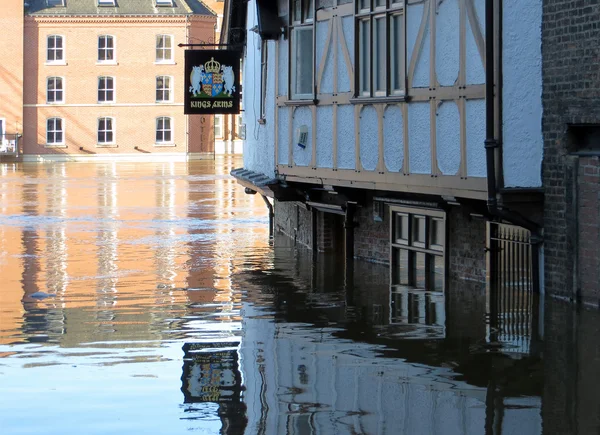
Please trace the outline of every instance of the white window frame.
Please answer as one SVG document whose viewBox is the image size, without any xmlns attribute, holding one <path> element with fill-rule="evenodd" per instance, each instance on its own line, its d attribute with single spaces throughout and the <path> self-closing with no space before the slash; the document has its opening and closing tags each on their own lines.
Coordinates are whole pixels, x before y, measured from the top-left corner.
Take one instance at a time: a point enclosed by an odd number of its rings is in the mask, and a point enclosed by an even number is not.
<svg viewBox="0 0 600 435">
<path fill-rule="evenodd" d="M 222 139 L 223 137 L 223 127 L 224 119 L 223 115 L 215 115 L 214 118 L 214 134 L 216 139 Z"/>
<path fill-rule="evenodd" d="M 290 48 L 289 65 L 290 73 L 289 93 L 291 100 L 298 100 L 315 99 L 315 36 L 314 25 L 315 21 L 314 17 L 315 13 L 314 0 L 290 0 L 289 8 L 290 12 Z M 296 92 L 299 78 L 298 71 L 301 67 L 297 62 L 299 53 L 297 41 L 301 39 L 297 36 L 302 32 L 311 32 L 311 37 L 310 56 L 302 56 L 303 61 L 310 62 L 309 66 L 311 79 L 310 92 Z"/>
<path fill-rule="evenodd" d="M 97 6 L 102 7 L 115 7 L 116 5 L 115 0 L 97 0 Z"/>
<path fill-rule="evenodd" d="M 46 6 L 51 7 L 64 7 L 65 5 L 65 0 L 46 0 Z"/>
<path fill-rule="evenodd" d="M 46 146 L 61 146 L 65 144 L 65 123 L 64 118 L 56 117 L 51 117 L 46 119 Z M 53 129 L 49 129 L 48 123 L 51 121 L 54 121 Z M 61 137 L 61 141 L 56 141 L 56 133 L 60 133 Z M 56 120 L 60 120 L 60 129 L 56 129 Z M 49 141 L 49 134 L 51 133 L 55 136 L 53 141 Z"/>
<path fill-rule="evenodd" d="M 155 63 L 160 64 L 174 64 L 174 36 L 169 34 L 157 34 L 155 40 Z M 160 38 L 168 38 L 170 41 L 170 48 L 159 47 Z M 170 58 L 164 58 L 164 53 L 170 53 Z M 159 50 L 163 52 L 163 57 L 159 58 Z"/>
<path fill-rule="evenodd" d="M 155 85 L 156 83 L 156 103 L 168 103 L 173 101 L 173 77 L 165 75 L 156 76 Z M 159 94 L 162 93 L 164 98 L 164 92 L 168 92 L 168 99 L 159 98 Z M 159 89 L 159 79 L 163 79 L 163 87 Z M 168 79 L 168 87 L 165 87 L 164 84 L 165 80 L 164 79 Z"/>
<path fill-rule="evenodd" d="M 98 90 L 97 99 L 99 104 L 110 104 L 116 102 L 116 78 L 113 76 L 98 76 Z M 106 79 L 112 79 L 112 88 L 104 87 L 106 88 L 101 88 L 101 83 L 104 78 L 106 84 Z M 105 99 L 108 92 L 112 92 L 112 100 Z M 104 100 L 99 99 L 102 91 L 104 94 Z"/>
<path fill-rule="evenodd" d="M 160 146 L 161 145 L 170 145 L 174 144 L 174 121 L 173 117 L 165 116 L 158 116 L 155 121 L 155 144 Z M 165 118 L 169 120 L 169 129 L 164 128 L 164 122 Z M 164 137 L 165 132 L 169 132 L 170 138 L 169 140 L 165 140 Z M 159 124 L 160 120 L 163 120 L 163 128 L 159 130 Z M 162 140 L 159 140 L 158 137 L 159 132 L 162 132 L 162 136 L 163 136 Z"/>
<path fill-rule="evenodd" d="M 53 34 L 49 34 L 46 38 L 46 63 L 56 65 L 65 65 L 66 63 L 65 37 L 62 35 Z M 56 48 L 56 40 L 60 37 L 61 44 L 61 48 L 59 49 Z M 50 49 L 50 40 L 54 38 L 54 47 Z M 56 55 L 59 51 L 61 53 L 62 59 L 56 59 Z M 54 59 L 50 59 L 50 50 L 53 50 L 54 55 Z"/>
<path fill-rule="evenodd" d="M 98 36 L 97 59 L 97 64 L 117 64 L 116 55 L 116 37 L 113 35 L 104 34 Z M 106 55 L 110 52 L 112 52 L 112 59 L 106 59 Z M 105 47 L 102 49 L 100 45 L 103 38 L 105 41 Z M 112 47 L 110 48 L 107 47 L 107 43 L 110 39 L 112 42 Z M 105 59 L 101 59 L 101 52 L 104 52 Z"/>
<path fill-rule="evenodd" d="M 357 61 L 355 83 L 355 94 L 357 98 L 397 97 L 406 95 L 406 21 L 405 0 L 359 0 L 356 4 L 355 18 L 356 22 L 355 52 Z M 394 37 L 394 33 L 400 34 L 400 40 Z M 383 26 L 381 34 L 376 31 Z M 402 26 L 396 33 L 397 25 Z M 383 38 L 377 37 L 383 34 Z"/>
<path fill-rule="evenodd" d="M 114 117 L 106 116 L 97 118 L 97 133 L 96 137 L 97 141 L 97 146 L 108 146 L 116 144 L 116 122 Z M 111 129 L 106 128 L 106 120 L 111 120 Z M 111 140 L 109 141 L 106 140 L 106 134 L 110 133 L 112 136 Z M 101 121 L 105 121 L 104 129 L 101 130 L 100 125 Z M 104 133 L 105 137 L 103 142 L 100 139 L 100 133 Z"/>
<path fill-rule="evenodd" d="M 46 104 L 63 104 L 65 101 L 65 87 L 64 85 L 65 81 L 64 77 L 56 76 L 51 76 L 46 78 Z M 54 95 L 54 100 L 51 101 L 50 96 L 50 81 L 52 80 L 54 81 L 55 87 L 53 91 Z M 61 92 L 61 99 L 56 99 L 57 92 Z M 56 86 L 57 81 L 60 81 L 60 89 L 57 89 Z"/>
<path fill-rule="evenodd" d="M 173 7 L 173 0 L 155 0 L 155 7 Z"/>
</svg>

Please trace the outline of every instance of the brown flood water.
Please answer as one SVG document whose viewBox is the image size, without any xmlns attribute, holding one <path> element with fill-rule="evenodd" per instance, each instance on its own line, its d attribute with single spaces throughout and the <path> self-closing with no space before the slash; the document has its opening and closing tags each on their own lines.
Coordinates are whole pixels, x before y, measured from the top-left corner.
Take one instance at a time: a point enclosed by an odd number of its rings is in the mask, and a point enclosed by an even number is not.
<svg viewBox="0 0 600 435">
<path fill-rule="evenodd" d="M 535 315 L 525 324 L 493 332 L 486 323 L 486 285 L 475 284 L 443 294 L 390 287 L 387 267 L 359 262 L 349 266 L 334 256 L 321 255 L 313 264 L 310 253 L 294 247 L 284 236 L 269 240 L 267 210 L 261 197 L 249 195 L 227 174 L 243 164 L 238 159 L 213 162 L 175 163 L 110 163 L 0 164 L 0 434 L 8 434 L 300 434 L 600 434 L 600 314 L 595 311 L 578 311 L 563 303 L 544 301 L 535 304 Z"/>
</svg>

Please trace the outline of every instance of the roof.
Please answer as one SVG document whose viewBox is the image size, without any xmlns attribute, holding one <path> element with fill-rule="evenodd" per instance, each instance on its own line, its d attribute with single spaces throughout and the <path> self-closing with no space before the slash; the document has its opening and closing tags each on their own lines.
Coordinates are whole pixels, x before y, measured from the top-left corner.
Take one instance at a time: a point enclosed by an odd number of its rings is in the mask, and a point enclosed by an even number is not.
<svg viewBox="0 0 600 435">
<path fill-rule="evenodd" d="M 207 7 L 201 0 L 172 0 L 174 6 L 155 6 L 157 0 L 115 0 L 116 6 L 98 6 L 98 0 L 63 0 L 64 6 L 49 6 L 47 0 L 26 0 L 26 4 L 30 5 L 26 9 L 26 14 L 35 16 L 80 15 L 189 15 L 193 14 L 215 16 L 214 12 Z"/>
</svg>

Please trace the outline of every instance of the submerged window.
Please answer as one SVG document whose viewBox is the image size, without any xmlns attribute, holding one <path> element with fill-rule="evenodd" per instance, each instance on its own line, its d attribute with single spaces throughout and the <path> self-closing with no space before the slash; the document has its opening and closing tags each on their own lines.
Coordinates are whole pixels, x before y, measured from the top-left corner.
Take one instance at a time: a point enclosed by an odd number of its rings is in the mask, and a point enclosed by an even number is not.
<svg viewBox="0 0 600 435">
<path fill-rule="evenodd" d="M 391 244 L 392 248 L 392 284 L 433 291 L 443 291 L 445 286 L 445 268 L 446 224 L 445 213 L 441 211 L 399 207 L 390 207 L 392 216 L 391 222 L 392 228 Z"/>
</svg>

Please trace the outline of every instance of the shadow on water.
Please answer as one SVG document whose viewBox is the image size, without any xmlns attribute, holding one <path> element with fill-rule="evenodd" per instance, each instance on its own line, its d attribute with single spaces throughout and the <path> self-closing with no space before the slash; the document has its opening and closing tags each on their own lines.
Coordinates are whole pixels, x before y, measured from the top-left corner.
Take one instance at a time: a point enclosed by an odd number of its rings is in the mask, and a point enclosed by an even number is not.
<svg viewBox="0 0 600 435">
<path fill-rule="evenodd" d="M 357 261 L 350 265 L 334 254 L 319 254 L 314 262 L 312 252 L 297 248 L 282 235 L 270 241 L 266 206 L 259 197 L 248 195 L 227 175 L 234 162 L 221 167 L 206 163 L 132 165 L 128 164 L 44 165 L 1 166 L 0 249 L 0 427 L 14 433 L 77 434 L 85 426 L 90 434 L 152 433 L 255 434 L 591 434 L 600 432 L 600 397 L 595 390 L 600 376 L 600 314 L 518 292 L 493 296 L 485 283 L 449 281 L 444 293 L 391 285 L 388 267 Z"/>
</svg>

